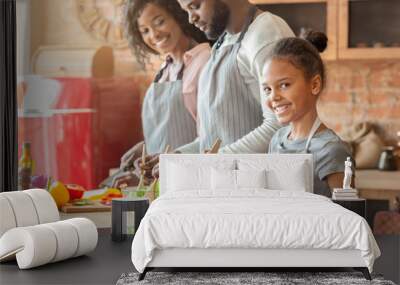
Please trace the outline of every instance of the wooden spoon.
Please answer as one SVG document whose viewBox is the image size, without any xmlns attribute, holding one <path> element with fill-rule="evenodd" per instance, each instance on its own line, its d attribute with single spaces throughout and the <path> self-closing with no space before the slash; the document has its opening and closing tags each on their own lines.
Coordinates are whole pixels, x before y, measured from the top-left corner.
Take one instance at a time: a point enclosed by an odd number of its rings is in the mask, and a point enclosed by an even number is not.
<svg viewBox="0 0 400 285">
<path fill-rule="evenodd" d="M 210 154 L 214 154 L 218 153 L 218 151 L 222 142 L 218 137 L 212 146 L 209 152 L 207 153 Z"/>
<path fill-rule="evenodd" d="M 143 187 L 144 187 L 145 171 L 143 170 L 141 170 L 141 174 L 138 186 L 137 185 L 138 189 L 139 189 Z M 145 144 L 143 144 L 142 151 L 142 164 L 144 165 L 146 161 L 146 151 Z"/>
<path fill-rule="evenodd" d="M 154 196 L 153 199 L 154 200 L 155 198 L 155 188 L 158 181 L 158 178 L 157 178 L 151 183 L 150 187 L 150 191 L 153 195 L 151 196 Z M 164 152 L 165 154 L 169 153 L 170 149 L 170 145 L 167 145 L 165 150 Z"/>
</svg>

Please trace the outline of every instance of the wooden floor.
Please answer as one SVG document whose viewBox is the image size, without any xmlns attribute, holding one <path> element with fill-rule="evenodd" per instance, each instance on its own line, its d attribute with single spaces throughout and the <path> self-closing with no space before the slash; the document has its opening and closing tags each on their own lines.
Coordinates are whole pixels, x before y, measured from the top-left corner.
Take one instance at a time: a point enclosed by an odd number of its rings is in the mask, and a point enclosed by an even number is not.
<svg viewBox="0 0 400 285">
<path fill-rule="evenodd" d="M 115 284 L 122 273 L 131 272 L 135 271 L 130 258 L 131 244 L 132 240 L 128 240 L 118 243 L 111 241 L 110 230 L 99 230 L 99 241 L 96 250 L 88 255 L 28 270 L 19 270 L 16 262 L 11 262 L 0 264 L 0 284 L 5 285 L 28 284 L 38 285 L 49 284 Z M 376 239 L 382 252 L 382 256 L 375 262 L 374 272 L 383 274 L 385 278 L 400 284 L 399 272 L 400 266 L 399 255 L 400 257 L 400 237 L 390 236 L 377 236 Z"/>
<path fill-rule="evenodd" d="M 27 270 L 19 270 L 16 261 L 0 264 L 0 285 L 32 284 L 36 285 L 51 284 L 115 284 L 122 273 L 134 271 L 130 256 L 132 240 L 128 240 L 120 243 L 112 242 L 109 230 L 99 230 L 99 240 L 96 250 L 86 256 L 83 256 Z"/>
</svg>

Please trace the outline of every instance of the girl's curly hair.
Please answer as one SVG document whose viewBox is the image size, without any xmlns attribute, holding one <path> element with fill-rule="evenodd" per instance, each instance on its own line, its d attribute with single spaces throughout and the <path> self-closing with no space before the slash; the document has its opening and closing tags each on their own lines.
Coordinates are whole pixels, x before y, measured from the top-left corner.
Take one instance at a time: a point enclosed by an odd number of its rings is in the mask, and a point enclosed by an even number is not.
<svg viewBox="0 0 400 285">
<path fill-rule="evenodd" d="M 146 5 L 152 3 L 162 8 L 173 17 L 176 22 L 180 27 L 185 35 L 199 43 L 206 42 L 207 40 L 205 35 L 193 25 L 188 22 L 188 15 L 180 6 L 176 0 L 127 0 L 124 11 L 124 15 L 125 33 L 131 48 L 139 64 L 140 64 L 144 69 L 149 62 L 150 54 L 157 54 L 155 51 L 147 46 L 144 41 L 138 27 L 137 21 Z"/>
<path fill-rule="evenodd" d="M 327 47 L 328 38 L 324 33 L 308 29 L 304 29 L 301 33 L 299 37 L 290 37 L 281 39 L 277 41 L 270 53 L 271 58 L 283 58 L 287 59 L 296 67 L 302 70 L 307 79 L 311 78 L 315 75 L 320 75 L 322 79 L 322 88 L 325 84 L 325 67 L 320 55 Z"/>
</svg>

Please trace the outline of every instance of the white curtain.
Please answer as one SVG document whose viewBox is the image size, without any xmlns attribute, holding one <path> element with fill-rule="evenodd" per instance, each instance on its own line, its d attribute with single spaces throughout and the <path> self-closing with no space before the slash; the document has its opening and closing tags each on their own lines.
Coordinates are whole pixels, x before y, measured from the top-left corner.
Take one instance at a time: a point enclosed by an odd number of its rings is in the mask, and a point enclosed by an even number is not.
<svg viewBox="0 0 400 285">
<path fill-rule="evenodd" d="M 17 28 L 17 69 L 18 81 L 23 80 L 23 76 L 31 73 L 30 70 L 31 42 L 30 27 L 31 17 L 30 13 L 31 9 L 31 0 L 16 0 Z"/>
</svg>

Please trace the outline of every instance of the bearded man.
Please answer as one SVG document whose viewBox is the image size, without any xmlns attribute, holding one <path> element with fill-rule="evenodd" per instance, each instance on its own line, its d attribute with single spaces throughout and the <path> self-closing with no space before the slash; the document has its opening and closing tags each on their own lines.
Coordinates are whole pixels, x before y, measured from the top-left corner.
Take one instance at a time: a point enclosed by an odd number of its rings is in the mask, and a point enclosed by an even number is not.
<svg viewBox="0 0 400 285">
<path fill-rule="evenodd" d="M 272 47 L 276 41 L 282 38 L 294 36 L 293 32 L 284 20 L 274 14 L 262 11 L 246 0 L 178 0 L 181 7 L 188 12 L 190 22 L 203 31 L 208 38 L 216 41 L 213 47 L 211 56 L 200 76 L 198 88 L 198 137 L 194 142 L 178 148 L 177 152 L 188 153 L 201 153 L 210 148 L 216 139 L 221 139 L 222 143 L 219 153 L 266 153 L 271 137 L 280 126 L 272 112 L 266 106 L 266 96 L 263 91 L 262 84 L 262 72 L 264 64 Z"/>
</svg>

